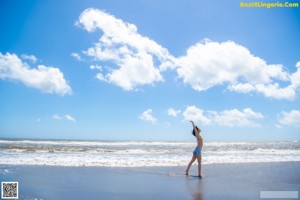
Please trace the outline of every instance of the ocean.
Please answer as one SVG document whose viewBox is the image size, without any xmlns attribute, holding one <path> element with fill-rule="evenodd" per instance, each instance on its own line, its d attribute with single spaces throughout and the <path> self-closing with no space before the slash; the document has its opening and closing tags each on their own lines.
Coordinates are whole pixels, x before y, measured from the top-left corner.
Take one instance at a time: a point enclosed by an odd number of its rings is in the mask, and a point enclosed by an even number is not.
<svg viewBox="0 0 300 200">
<path fill-rule="evenodd" d="M 195 146 L 195 142 L 167 142 L 153 141 L 149 142 L 145 141 L 89 141 L 55 140 L 32 140 L 0 139 L 0 165 L 35 165 L 58 166 L 93 166 L 116 167 L 132 167 L 155 166 L 184 166 L 188 164 Z M 205 142 L 202 151 L 202 164 L 225 163 L 241 163 L 264 162 L 273 162 L 300 161 L 300 141 L 278 141 L 274 142 Z"/>
</svg>

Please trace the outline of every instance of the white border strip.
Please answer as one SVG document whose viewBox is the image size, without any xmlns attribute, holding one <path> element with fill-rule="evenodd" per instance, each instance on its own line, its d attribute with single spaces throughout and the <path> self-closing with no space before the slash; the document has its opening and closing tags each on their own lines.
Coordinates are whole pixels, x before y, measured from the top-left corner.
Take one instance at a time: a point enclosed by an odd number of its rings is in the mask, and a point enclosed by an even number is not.
<svg viewBox="0 0 300 200">
<path fill-rule="evenodd" d="M 298 191 L 260 191 L 260 198 L 283 198 L 298 199 Z"/>
</svg>

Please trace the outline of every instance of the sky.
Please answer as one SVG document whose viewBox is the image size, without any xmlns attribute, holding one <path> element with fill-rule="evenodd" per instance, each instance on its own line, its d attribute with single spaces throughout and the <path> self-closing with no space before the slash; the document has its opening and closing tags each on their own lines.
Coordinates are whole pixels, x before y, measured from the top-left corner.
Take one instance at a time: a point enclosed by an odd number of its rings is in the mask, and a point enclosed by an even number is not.
<svg viewBox="0 0 300 200">
<path fill-rule="evenodd" d="M 80 139 L 94 140 L 125 140 L 186 141 L 193 140 L 191 119 L 201 128 L 203 137 L 209 141 L 254 141 L 277 140 L 300 140 L 300 8 L 287 7 L 283 8 L 242 8 L 238 0 L 184 0 L 150 0 L 113 0 L 87 1 L 45 0 L 41 1 L 1 0 L 0 8 L 0 138 Z"/>
</svg>

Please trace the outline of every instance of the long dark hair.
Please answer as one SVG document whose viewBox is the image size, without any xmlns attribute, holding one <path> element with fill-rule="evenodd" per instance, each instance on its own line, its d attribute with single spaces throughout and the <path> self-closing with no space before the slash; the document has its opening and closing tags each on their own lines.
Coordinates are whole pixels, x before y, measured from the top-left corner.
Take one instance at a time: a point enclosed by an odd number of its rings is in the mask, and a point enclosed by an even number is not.
<svg viewBox="0 0 300 200">
<path fill-rule="evenodd" d="M 195 137 L 196 136 L 196 132 L 195 129 L 199 130 L 199 129 L 196 125 L 195 127 L 192 131 L 192 133 Z"/>
</svg>

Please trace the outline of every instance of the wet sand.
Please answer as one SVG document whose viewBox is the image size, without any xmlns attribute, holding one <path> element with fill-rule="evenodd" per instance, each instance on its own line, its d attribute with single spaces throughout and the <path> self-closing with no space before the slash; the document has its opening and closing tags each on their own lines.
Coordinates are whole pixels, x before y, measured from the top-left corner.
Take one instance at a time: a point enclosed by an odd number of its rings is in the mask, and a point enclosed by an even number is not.
<svg viewBox="0 0 300 200">
<path fill-rule="evenodd" d="M 217 164 L 203 165 L 204 178 L 200 179 L 196 177 L 197 165 L 193 166 L 190 172 L 191 176 L 185 176 L 181 174 L 185 171 L 185 166 L 171 167 L 150 167 L 128 168 L 86 167 L 36 166 L 13 165 L 15 166 L 0 165 L 0 181 L 19 181 L 19 199 L 37 200 L 55 199 L 53 200 L 66 199 L 172 199 L 226 199 L 260 199 L 260 191 L 300 191 L 300 162 L 280 162 L 278 163 L 251 163 L 229 164 Z"/>
</svg>

